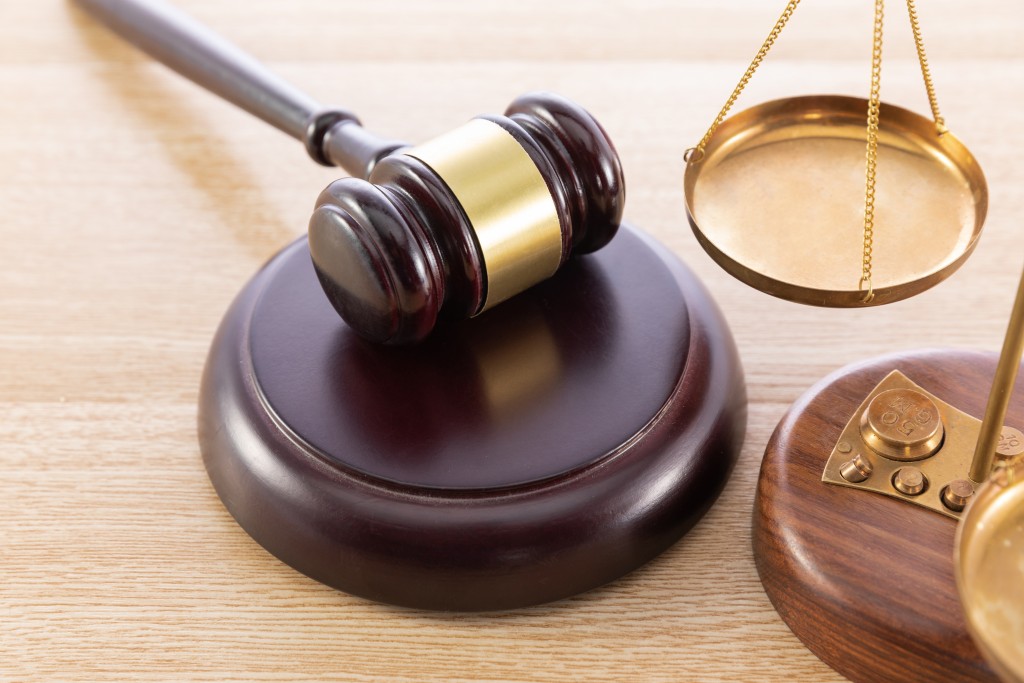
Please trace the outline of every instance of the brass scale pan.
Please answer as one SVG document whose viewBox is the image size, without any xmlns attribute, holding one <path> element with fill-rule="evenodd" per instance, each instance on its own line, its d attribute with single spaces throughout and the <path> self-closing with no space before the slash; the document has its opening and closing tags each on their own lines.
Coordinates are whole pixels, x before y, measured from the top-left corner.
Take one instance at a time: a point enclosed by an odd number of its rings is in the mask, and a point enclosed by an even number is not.
<svg viewBox="0 0 1024 683">
<path fill-rule="evenodd" d="M 950 133 L 937 134 L 935 122 L 895 105 L 880 105 L 878 192 L 874 249 L 873 299 L 867 303 L 859 286 L 863 232 L 866 99 L 838 96 L 807 96 L 772 101 L 750 108 L 726 120 L 709 140 L 702 159 L 688 161 L 684 183 L 688 218 L 699 243 L 722 268 L 743 282 L 769 294 L 800 303 L 834 307 L 850 307 L 885 304 L 918 294 L 951 275 L 972 252 L 980 235 L 987 210 L 988 194 L 984 173 L 968 149 Z"/>
<path fill-rule="evenodd" d="M 688 219 L 700 244 L 723 269 L 753 288 L 799 303 L 833 307 L 855 307 L 888 303 L 914 296 L 947 278 L 967 259 L 978 242 L 988 208 L 988 187 L 982 170 L 970 151 L 947 129 L 939 113 L 913 0 L 906 2 L 934 119 L 879 101 L 883 0 L 876 0 L 871 99 L 826 95 L 796 97 L 767 102 L 725 119 L 726 114 L 777 39 L 800 0 L 791 0 L 701 144 L 687 152 L 684 188 Z M 972 635 L 1003 680 L 1024 683 L 1024 475 L 1024 459 L 989 478 L 966 510 L 957 533 L 955 562 L 959 592 Z M 869 224 L 864 184 L 872 201 L 873 224 Z"/>
<path fill-rule="evenodd" d="M 985 412 L 968 477 L 973 481 L 983 482 L 964 510 L 954 539 L 954 564 L 957 588 L 969 631 L 979 649 L 1002 680 L 1015 683 L 1024 683 L 1024 435 L 1017 430 L 1004 428 L 1006 414 L 1020 370 L 1020 360 L 1024 350 L 1024 277 L 1022 273 Z M 994 471 L 992 466 L 997 457 L 1000 461 Z"/>
<path fill-rule="evenodd" d="M 969 630 L 989 662 L 1003 680 L 1024 683 L 1024 459 L 1017 464 L 998 471 L 987 481 L 969 505 L 958 527 L 955 556 L 956 579 Z"/>
<path fill-rule="evenodd" d="M 988 207 L 988 189 L 982 169 L 967 148 L 947 130 L 939 113 L 912 0 L 907 3 L 934 120 L 878 101 L 881 59 L 882 0 L 876 0 L 875 44 L 871 100 L 822 94 L 771 101 L 724 118 L 789 19 L 799 0 L 792 0 L 700 145 L 688 151 L 684 183 L 687 217 L 700 244 L 721 267 L 744 283 L 770 294 L 799 303 L 833 307 L 855 307 L 889 303 L 918 294 L 950 276 L 972 252 L 980 235 Z M 870 151 L 871 105 L 877 105 L 877 187 L 875 191 L 873 231 L 866 232 L 866 140 Z M 869 169 L 868 181 L 876 186 Z"/>
</svg>

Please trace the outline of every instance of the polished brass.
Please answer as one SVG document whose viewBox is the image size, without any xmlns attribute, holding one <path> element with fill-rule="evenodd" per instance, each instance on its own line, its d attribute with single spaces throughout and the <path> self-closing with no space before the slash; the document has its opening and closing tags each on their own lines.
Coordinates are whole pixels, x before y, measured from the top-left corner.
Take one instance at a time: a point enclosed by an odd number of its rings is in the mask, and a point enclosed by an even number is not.
<svg viewBox="0 0 1024 683">
<path fill-rule="evenodd" d="M 1024 433 L 1017 429 L 1004 425 L 1001 431 L 996 453 L 997 458 L 1001 460 L 1007 460 L 1012 459 L 1024 454 Z"/>
<path fill-rule="evenodd" d="M 928 479 L 919 468 L 914 466 L 905 466 L 898 469 L 894 475 L 892 481 L 893 486 L 900 492 L 909 496 L 915 496 L 919 495 L 925 491 L 928 485 Z"/>
<path fill-rule="evenodd" d="M 687 163 L 684 184 L 688 217 L 699 242 L 719 265 L 745 283 L 775 296 L 812 305 L 847 307 L 883 304 L 913 296 L 947 278 L 972 253 L 987 212 L 987 187 L 980 167 L 964 146 L 949 135 L 937 102 L 914 0 L 907 0 L 907 8 L 933 121 L 880 102 L 884 0 L 875 0 L 870 99 L 815 96 L 770 102 L 725 118 L 790 19 L 800 0 L 791 0 L 702 140 L 684 156 Z M 853 193 L 856 164 L 860 166 L 864 192 L 859 198 Z M 882 187 L 877 186 L 880 153 L 883 158 Z"/>
<path fill-rule="evenodd" d="M 732 116 L 720 126 L 708 144 L 703 161 L 687 163 L 684 188 L 689 219 L 698 241 L 720 266 L 745 283 L 773 295 L 800 303 L 838 307 L 866 306 L 860 291 L 863 199 L 856 180 L 863 175 L 865 99 L 836 96 L 808 96 L 767 102 Z M 984 174 L 972 155 L 951 133 L 936 135 L 934 122 L 904 109 L 881 104 L 878 153 L 885 159 L 884 181 L 878 186 L 876 222 L 891 228 L 873 233 L 873 305 L 889 303 L 920 293 L 951 275 L 974 250 L 987 212 L 988 192 Z"/>
<path fill-rule="evenodd" d="M 1024 461 L 998 470 L 981 486 L 964 513 L 958 528 L 955 546 L 956 581 L 969 630 L 979 648 L 1002 679 L 1009 682 L 1024 683 Z"/>
<path fill-rule="evenodd" d="M 894 370 L 873 389 L 853 414 L 838 437 L 823 472 L 822 482 L 859 489 L 897 498 L 953 518 L 959 518 L 960 513 L 943 502 L 943 492 L 955 482 L 966 478 L 981 426 L 981 421 L 955 408 L 913 382 L 898 370 Z M 928 402 L 916 398 L 913 405 L 927 409 L 933 406 L 943 427 L 942 445 L 931 455 L 908 465 L 905 460 L 879 454 L 863 439 L 861 427 L 865 414 L 878 398 L 894 390 L 901 392 L 890 396 L 907 396 L 903 392 L 911 392 L 922 395 Z M 895 484 L 897 471 L 911 466 L 919 470 L 927 483 L 922 491 L 915 495 L 899 490 Z M 872 464 L 872 474 L 863 481 L 854 481 L 843 477 L 842 468 L 852 459 L 851 453 L 861 455 Z M 904 413 L 913 421 L 916 415 L 912 407 Z M 911 471 L 906 471 L 902 476 L 909 476 Z M 885 407 L 885 398 L 879 405 Z"/>
<path fill-rule="evenodd" d="M 947 485 L 943 490 L 941 495 L 942 501 L 946 507 L 955 512 L 961 512 L 976 491 L 974 483 L 967 479 L 958 479 Z"/>
<path fill-rule="evenodd" d="M 861 415 L 860 428 L 862 438 L 871 450 L 888 458 L 905 461 L 919 460 L 933 455 L 942 444 L 944 430 L 936 405 L 923 393 L 909 389 L 891 389 L 876 396 Z"/>
<path fill-rule="evenodd" d="M 854 458 L 844 463 L 840 468 L 840 474 L 847 481 L 856 483 L 863 482 L 871 476 L 874 468 L 870 461 L 861 454 L 857 454 Z"/>
<path fill-rule="evenodd" d="M 427 164 L 446 184 L 459 202 L 473 228 L 483 256 L 487 290 L 482 312 L 554 274 L 562 261 L 562 234 L 555 202 L 540 171 L 520 144 L 501 126 L 486 119 L 474 119 L 459 128 L 404 152 Z"/>
<path fill-rule="evenodd" d="M 1024 350 L 1024 272 L 1022 272 L 1000 356 L 985 412 L 984 421 L 977 444 L 969 475 L 973 481 L 979 483 L 988 478 L 1001 438 L 1003 422 Z"/>
</svg>

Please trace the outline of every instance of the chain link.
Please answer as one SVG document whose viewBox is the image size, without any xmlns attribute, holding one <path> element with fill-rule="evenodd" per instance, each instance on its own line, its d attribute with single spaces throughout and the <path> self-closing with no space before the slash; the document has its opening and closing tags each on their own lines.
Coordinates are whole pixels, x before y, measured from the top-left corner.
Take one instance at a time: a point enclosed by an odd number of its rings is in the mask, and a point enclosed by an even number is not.
<svg viewBox="0 0 1024 683">
<path fill-rule="evenodd" d="M 687 161 L 699 162 L 703 157 L 707 143 L 719 126 L 724 120 L 734 104 L 772 47 L 799 4 L 800 0 L 789 0 L 785 9 L 749 66 L 718 115 L 696 147 L 688 150 L 684 158 Z"/>
<path fill-rule="evenodd" d="M 948 132 L 944 119 L 940 113 L 938 104 L 920 29 L 920 25 L 914 0 L 907 0 L 907 6 L 909 17 L 922 74 L 934 120 L 940 135 Z"/>
<path fill-rule="evenodd" d="M 875 7 L 872 52 L 871 82 L 867 116 L 867 134 L 865 203 L 863 232 L 862 273 L 858 287 L 864 294 L 861 302 L 868 303 L 875 297 L 872 282 L 872 259 L 875 205 L 879 126 L 880 95 L 884 15 L 884 0 L 875 0 Z"/>
</svg>

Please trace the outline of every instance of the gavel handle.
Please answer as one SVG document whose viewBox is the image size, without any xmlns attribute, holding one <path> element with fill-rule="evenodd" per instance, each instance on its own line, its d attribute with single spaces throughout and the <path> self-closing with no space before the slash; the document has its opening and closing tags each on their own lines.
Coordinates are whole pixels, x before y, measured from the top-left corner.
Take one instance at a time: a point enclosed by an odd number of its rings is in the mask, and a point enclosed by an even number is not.
<svg viewBox="0 0 1024 683">
<path fill-rule="evenodd" d="M 341 166 L 355 175 L 366 176 L 380 158 L 405 145 L 376 137 L 362 129 L 357 118 L 347 110 L 324 107 L 313 98 L 279 77 L 251 56 L 206 27 L 162 0 L 75 0 L 75 2 L 127 41 L 185 77 L 304 143 L 311 157 L 322 164 Z"/>
</svg>

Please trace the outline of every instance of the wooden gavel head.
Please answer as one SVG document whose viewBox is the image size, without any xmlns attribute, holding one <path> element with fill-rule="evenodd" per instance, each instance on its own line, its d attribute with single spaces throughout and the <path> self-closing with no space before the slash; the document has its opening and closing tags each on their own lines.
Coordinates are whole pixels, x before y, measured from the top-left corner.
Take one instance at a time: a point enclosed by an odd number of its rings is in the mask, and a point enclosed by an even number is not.
<svg viewBox="0 0 1024 683">
<path fill-rule="evenodd" d="M 571 254 L 593 252 L 611 241 L 621 221 L 625 195 L 621 166 L 614 147 L 597 121 L 581 107 L 552 94 L 529 94 L 516 99 L 502 116 L 481 116 L 448 133 L 417 147 L 397 149 L 374 164 L 367 179 L 345 178 L 334 182 L 320 194 L 309 227 L 309 243 L 315 270 L 332 305 L 354 331 L 370 341 L 388 344 L 409 344 L 427 337 L 441 316 L 463 318 L 476 315 L 553 275 Z"/>
</svg>

